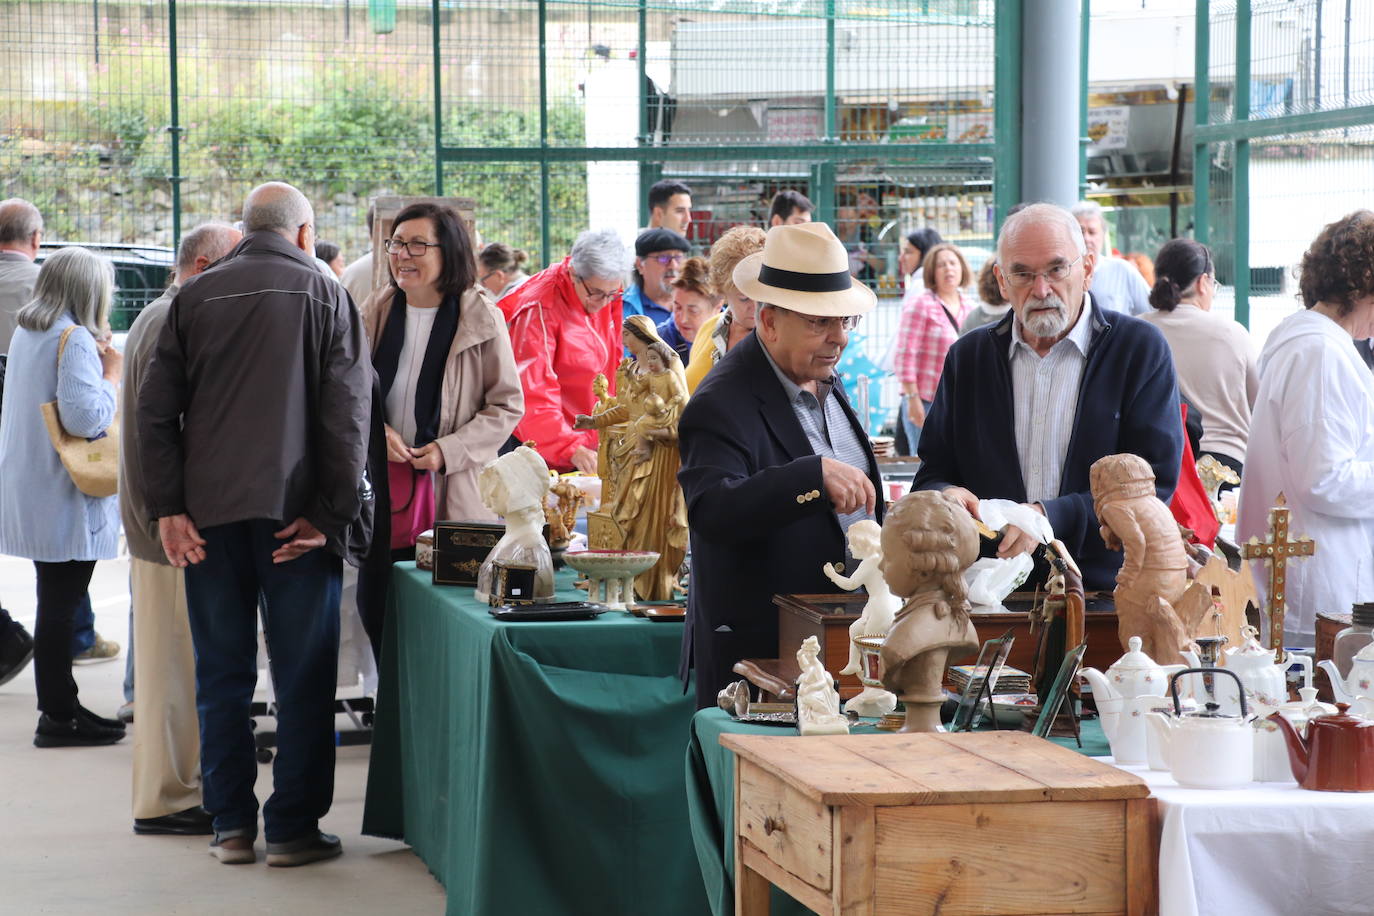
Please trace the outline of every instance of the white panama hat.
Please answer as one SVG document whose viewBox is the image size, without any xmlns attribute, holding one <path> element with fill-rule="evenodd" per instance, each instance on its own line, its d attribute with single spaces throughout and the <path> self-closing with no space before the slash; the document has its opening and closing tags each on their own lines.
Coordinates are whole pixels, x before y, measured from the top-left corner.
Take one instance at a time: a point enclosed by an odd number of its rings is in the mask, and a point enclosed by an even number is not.
<svg viewBox="0 0 1374 916">
<path fill-rule="evenodd" d="M 876 296 L 871 289 L 855 281 L 850 273 L 847 250 L 827 224 L 812 222 L 798 225 L 781 225 L 769 229 L 763 250 L 743 258 L 732 271 L 733 284 L 743 293 L 756 301 L 775 305 L 807 315 L 821 317 L 844 317 L 866 314 L 876 306 Z"/>
</svg>

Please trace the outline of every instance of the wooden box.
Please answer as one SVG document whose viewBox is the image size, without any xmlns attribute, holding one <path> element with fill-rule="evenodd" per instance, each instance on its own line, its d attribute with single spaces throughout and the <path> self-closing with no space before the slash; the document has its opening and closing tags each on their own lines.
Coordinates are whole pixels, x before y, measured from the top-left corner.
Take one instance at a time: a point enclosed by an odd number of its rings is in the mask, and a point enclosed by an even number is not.
<svg viewBox="0 0 1374 916">
<path fill-rule="evenodd" d="M 965 734 L 863 735 L 800 738 L 725 734 L 720 743 L 735 752 L 735 903 L 737 916 L 767 914 L 771 882 L 816 913 L 873 916 L 904 914 L 1146 914 L 1156 907 L 1157 828 L 1148 786 L 1139 777 L 1026 733 L 997 732 Z"/>
<path fill-rule="evenodd" d="M 778 608 L 779 641 L 776 675 L 790 685 L 800 674 L 795 657 L 797 649 L 808 636 L 816 635 L 822 647 L 822 658 L 826 670 L 839 678 L 841 698 L 848 699 L 860 692 L 862 686 L 855 676 L 837 674 L 849 661 L 849 627 L 861 612 L 868 597 L 861 594 L 810 594 L 806 595 L 777 595 L 773 599 Z M 1027 593 L 1015 593 L 1006 600 L 1012 611 L 975 610 L 971 616 L 980 641 L 1000 637 L 1010 628 L 1015 638 L 1008 664 L 1030 673 L 1034 668 L 1035 642 L 1030 633 L 1029 608 L 1035 597 Z M 1117 634 L 1117 618 L 1109 597 L 1092 596 L 1085 612 L 1085 630 L 1088 647 L 1083 665 L 1105 670 L 1123 654 Z M 970 663 L 976 659 L 976 652 L 964 659 L 950 658 L 950 664 Z"/>
<path fill-rule="evenodd" d="M 505 524 L 501 522 L 462 520 L 435 522 L 432 582 L 436 584 L 476 587 L 479 569 L 491 550 L 505 533 Z"/>
</svg>

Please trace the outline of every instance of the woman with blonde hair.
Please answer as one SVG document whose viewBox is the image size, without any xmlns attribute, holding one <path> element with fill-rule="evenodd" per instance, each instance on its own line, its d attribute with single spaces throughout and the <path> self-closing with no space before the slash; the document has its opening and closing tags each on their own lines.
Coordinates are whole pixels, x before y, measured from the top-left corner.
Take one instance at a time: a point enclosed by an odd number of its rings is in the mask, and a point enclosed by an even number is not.
<svg viewBox="0 0 1374 916">
<path fill-rule="evenodd" d="M 693 256 L 685 262 L 678 277 L 672 281 L 673 292 L 670 317 L 657 325 L 657 332 L 664 342 L 675 350 L 685 366 L 690 357 L 692 347 L 704 323 L 720 312 L 720 301 L 711 284 L 707 259 Z"/>
<path fill-rule="evenodd" d="M 85 599 L 96 561 L 116 558 L 120 528 L 117 497 L 90 497 L 78 490 L 53 447 L 39 406 L 56 401 L 61 424 L 68 434 L 89 439 L 107 435 L 116 414 L 117 388 L 122 375 L 122 356 L 109 342 L 108 316 L 113 296 L 114 274 L 112 263 L 82 248 L 63 248 L 47 258 L 38 274 L 33 299 L 17 313 L 18 327 L 11 342 L 0 419 L 0 535 L 0 553 L 32 559 L 37 577 L 37 623 L 34 633 L 34 670 L 40 715 L 33 744 L 39 747 L 86 746 L 115 743 L 125 735 L 123 723 L 98 716 L 81 705 L 71 670 L 71 645 L 74 614 Z"/>
<path fill-rule="evenodd" d="M 724 299 L 725 310 L 704 322 L 697 332 L 686 368 L 686 381 L 689 392 L 693 392 L 713 366 L 728 352 L 754 330 L 758 303 L 735 287 L 732 277 L 735 266 L 747 256 L 763 250 L 766 234 L 763 230 L 753 226 L 736 226 L 727 231 L 710 249 L 710 284 L 715 293 Z"/>
</svg>

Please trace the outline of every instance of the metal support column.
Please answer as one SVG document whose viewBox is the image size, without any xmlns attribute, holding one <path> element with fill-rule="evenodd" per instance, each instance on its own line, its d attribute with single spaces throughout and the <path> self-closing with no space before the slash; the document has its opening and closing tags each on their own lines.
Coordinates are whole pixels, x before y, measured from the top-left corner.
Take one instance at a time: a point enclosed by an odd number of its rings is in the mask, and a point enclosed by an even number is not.
<svg viewBox="0 0 1374 916">
<path fill-rule="evenodd" d="M 636 57 L 638 77 L 639 122 L 638 145 L 642 147 L 649 145 L 651 139 L 646 55 L 647 39 L 647 0 L 639 0 L 637 18 L 637 50 Z M 647 199 L 649 189 L 661 176 L 661 168 L 651 177 L 647 163 L 641 163 L 639 169 L 638 226 L 645 227 L 649 225 L 650 212 Z"/>
<path fill-rule="evenodd" d="M 995 32 L 994 109 L 996 148 L 994 179 L 995 231 L 999 230 L 1008 209 L 1021 200 L 1021 147 L 1022 103 L 1020 83 L 1023 13 L 1022 4 L 1013 0 L 1003 0 L 996 7 Z"/>
<path fill-rule="evenodd" d="M 169 104 L 170 123 L 167 129 L 170 136 L 171 173 L 169 177 L 172 202 L 172 243 L 174 248 L 179 248 L 181 236 L 182 208 L 181 186 L 183 179 L 181 172 L 180 155 L 181 136 L 184 131 L 179 122 L 179 87 L 176 0 L 169 0 L 168 6 L 169 60 Z"/>
<path fill-rule="evenodd" d="M 1193 167 L 1194 200 L 1193 211 L 1193 238 L 1204 244 L 1209 244 L 1210 170 L 1209 148 L 1202 130 L 1208 126 L 1210 119 L 1210 0 L 1197 0 L 1195 20 L 1195 82 L 1193 94 L 1195 125 Z"/>
<path fill-rule="evenodd" d="M 1091 25 L 1091 0 L 1081 0 L 1080 23 L 1079 109 L 1078 156 L 1078 199 L 1085 199 L 1088 191 L 1087 172 L 1087 149 L 1091 141 L 1088 135 L 1089 62 Z"/>
<path fill-rule="evenodd" d="M 1249 220 L 1249 183 L 1250 143 L 1247 138 L 1238 137 L 1235 142 L 1235 166 L 1233 182 L 1234 255 L 1235 320 L 1248 328 L 1250 283 Z M 1251 104 L 1251 31 L 1252 19 L 1251 0 L 1238 0 L 1236 9 L 1235 88 L 1235 121 L 1240 124 L 1249 120 Z"/>
<path fill-rule="evenodd" d="M 547 31 L 547 0 L 539 0 L 538 6 L 539 92 L 540 111 L 539 116 L 539 139 L 541 152 L 540 169 L 541 217 L 540 222 L 541 264 L 553 264 L 550 231 L 550 168 L 548 155 L 548 116 Z"/>
<path fill-rule="evenodd" d="M 1068 207 L 1078 200 L 1079 126 L 1079 105 L 1075 104 L 1081 93 L 1079 38 L 1082 30 L 1078 0 L 1043 0 L 1035 4 L 1033 14 L 1023 19 L 1022 66 L 1022 195 L 1025 200 L 1045 201 Z"/>
<path fill-rule="evenodd" d="M 444 197 L 444 162 L 442 154 L 443 144 L 442 113 L 442 81 L 440 15 L 440 0 L 431 0 L 431 46 L 432 56 L 435 160 L 434 193 L 436 197 Z"/>
</svg>

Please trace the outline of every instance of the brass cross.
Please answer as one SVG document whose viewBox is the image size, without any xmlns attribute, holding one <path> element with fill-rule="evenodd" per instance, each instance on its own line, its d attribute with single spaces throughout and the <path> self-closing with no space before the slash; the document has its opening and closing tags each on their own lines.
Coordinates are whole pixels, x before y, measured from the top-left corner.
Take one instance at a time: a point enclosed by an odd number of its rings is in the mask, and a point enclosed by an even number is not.
<svg viewBox="0 0 1374 916">
<path fill-rule="evenodd" d="M 1241 547 L 1242 556 L 1248 559 L 1262 559 L 1269 570 L 1269 585 L 1268 590 L 1270 645 L 1276 652 L 1278 663 L 1283 663 L 1283 629 L 1286 599 L 1285 594 L 1286 567 L 1289 560 L 1314 555 L 1316 544 L 1309 538 L 1304 536 L 1295 541 L 1288 540 L 1289 514 L 1285 496 L 1281 491 L 1269 513 L 1269 541 L 1261 542 L 1254 536 Z"/>
</svg>

